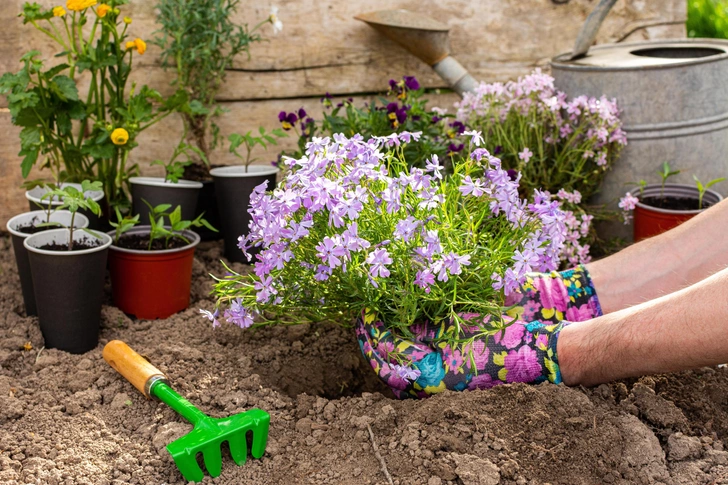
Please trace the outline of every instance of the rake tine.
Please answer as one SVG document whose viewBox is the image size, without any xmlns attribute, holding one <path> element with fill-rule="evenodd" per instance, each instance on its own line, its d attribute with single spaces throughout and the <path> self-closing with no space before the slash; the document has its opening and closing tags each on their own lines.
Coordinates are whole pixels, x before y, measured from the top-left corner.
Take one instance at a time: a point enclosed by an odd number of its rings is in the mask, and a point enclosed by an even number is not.
<svg viewBox="0 0 728 485">
<path fill-rule="evenodd" d="M 182 456 L 174 457 L 174 460 L 179 470 L 187 481 L 199 482 L 203 480 L 204 474 L 197 463 L 194 455 L 188 455 L 186 456 Z"/>
<path fill-rule="evenodd" d="M 221 443 L 213 443 L 203 448 L 203 455 L 204 463 L 208 473 L 214 478 L 220 475 L 222 466 L 222 462 L 221 449 L 220 450 Z"/>
<path fill-rule="evenodd" d="M 251 453 L 254 458 L 259 459 L 264 455 L 267 443 L 269 428 L 270 418 L 269 414 L 259 409 L 253 409 L 248 412 L 251 417 L 252 422 L 250 427 L 253 431 L 253 440 Z"/>
<path fill-rule="evenodd" d="M 229 447 L 232 458 L 237 465 L 243 465 L 247 459 L 247 451 L 246 430 L 241 430 L 228 436 L 228 441 Z"/>
</svg>

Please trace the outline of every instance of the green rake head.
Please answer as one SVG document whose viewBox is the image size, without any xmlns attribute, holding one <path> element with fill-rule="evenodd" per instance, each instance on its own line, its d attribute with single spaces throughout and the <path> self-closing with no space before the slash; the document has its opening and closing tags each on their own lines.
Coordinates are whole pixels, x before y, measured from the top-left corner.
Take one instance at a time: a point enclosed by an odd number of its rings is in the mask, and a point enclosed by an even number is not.
<svg viewBox="0 0 728 485">
<path fill-rule="evenodd" d="M 265 451 L 268 436 L 270 417 L 268 413 L 259 409 L 254 409 L 225 418 L 210 418 L 177 393 L 169 386 L 163 374 L 142 357 L 121 341 L 111 341 L 105 346 L 103 354 L 106 361 L 144 394 L 148 397 L 154 397 L 162 401 L 195 426 L 192 431 L 166 446 L 178 468 L 187 481 L 199 482 L 205 477 L 196 457 L 201 453 L 207 473 L 214 478 L 220 475 L 222 467 L 222 445 L 227 441 L 233 461 L 239 466 L 246 462 L 248 451 L 248 432 L 252 433 L 251 455 L 255 458 L 260 459 Z"/>
</svg>

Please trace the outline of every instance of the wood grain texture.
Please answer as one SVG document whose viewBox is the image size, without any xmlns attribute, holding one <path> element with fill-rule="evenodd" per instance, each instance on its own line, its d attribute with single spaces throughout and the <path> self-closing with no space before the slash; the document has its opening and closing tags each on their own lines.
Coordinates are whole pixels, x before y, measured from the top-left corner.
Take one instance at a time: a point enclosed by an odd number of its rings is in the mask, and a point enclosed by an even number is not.
<svg viewBox="0 0 728 485">
<path fill-rule="evenodd" d="M 145 385 L 150 378 L 155 377 L 167 378 L 164 374 L 143 357 L 133 350 L 125 342 L 118 340 L 112 340 L 105 345 L 103 351 L 103 357 L 107 363 L 139 390 L 142 394 L 151 399 L 151 395 L 147 394 Z"/>
<path fill-rule="evenodd" d="M 549 0 L 411 0 L 392 2 L 388 0 L 337 2 L 330 0 L 276 0 L 284 30 L 276 36 L 270 35 L 270 26 L 263 26 L 263 32 L 269 40 L 252 46 L 250 59 L 241 57 L 229 72 L 219 98 L 228 111 L 219 122 L 224 133 L 254 129 L 259 126 L 277 127 L 277 111 L 304 107 L 311 113 L 320 112 L 319 98 L 326 92 L 362 100 L 386 87 L 388 79 L 413 74 L 428 88 L 444 88 L 444 83 L 427 66 L 353 17 L 359 13 L 383 9 L 402 8 L 426 14 L 449 25 L 452 54 L 478 79 L 489 81 L 510 79 L 528 72 L 536 66 L 548 67 L 548 59 L 571 48 L 581 26 L 596 0 L 574 0 L 558 5 Z M 684 37 L 685 0 L 621 0 L 603 23 L 597 42 Z M 4 0 L 0 5 L 0 72 L 17 71 L 19 57 L 32 47 L 41 51 L 48 59 L 54 51 L 52 43 L 29 25 L 23 26 L 17 15 L 25 0 Z M 0 180 L 6 189 L 0 193 L 0 224 L 26 206 L 20 185 L 18 130 L 11 126 L 8 114 L 0 112 Z M 147 164 L 153 159 L 167 157 L 176 141 L 181 125 L 177 119 L 168 119 L 142 135 L 132 157 L 147 174 L 159 173 L 160 168 L 151 169 Z M 150 44 L 146 55 L 137 58 L 133 80 L 164 91 L 170 91 L 169 76 L 159 64 L 159 48 Z M 131 34 L 149 40 L 158 27 L 155 21 L 154 0 L 132 0 L 123 10 L 132 17 Z M 236 20 L 252 25 L 269 14 L 270 4 L 245 2 Z M 448 108 L 456 98 L 451 94 L 431 94 L 432 104 Z M 234 158 L 219 150 L 213 163 L 234 163 Z M 261 156 L 261 164 L 274 159 L 277 153 L 275 148 Z M 282 146 L 292 146 L 296 141 L 289 137 Z M 6 106 L 6 100 L 2 96 L 0 106 Z"/>
</svg>

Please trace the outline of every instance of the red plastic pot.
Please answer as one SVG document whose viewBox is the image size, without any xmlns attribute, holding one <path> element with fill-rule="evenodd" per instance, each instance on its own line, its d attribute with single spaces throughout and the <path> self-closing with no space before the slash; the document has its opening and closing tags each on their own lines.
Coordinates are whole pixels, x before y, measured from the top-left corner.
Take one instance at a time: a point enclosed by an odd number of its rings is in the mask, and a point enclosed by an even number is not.
<svg viewBox="0 0 728 485">
<path fill-rule="evenodd" d="M 635 242 L 663 233 L 690 219 L 704 210 L 672 210 L 653 207 L 639 201 L 634 211 L 634 238 Z M 697 188 L 693 186 L 680 184 L 666 184 L 664 190 L 664 196 L 670 198 L 689 198 L 697 201 L 699 194 Z M 631 192 L 633 196 L 643 199 L 647 197 L 660 197 L 662 193 L 661 185 L 647 185 L 642 192 L 638 188 Z M 712 190 L 707 190 L 703 198 L 703 204 L 710 206 L 720 202 L 724 197 Z"/>
<path fill-rule="evenodd" d="M 147 251 L 126 249 L 112 245 L 109 254 L 109 266 L 114 304 L 125 313 L 133 315 L 141 319 L 151 319 L 166 318 L 189 307 L 192 269 L 195 248 L 200 241 L 200 236 L 190 230 L 182 233 L 191 243 L 183 247 L 175 249 Z M 125 234 L 149 234 L 149 226 L 138 226 Z M 108 234 L 114 237 L 113 231 Z"/>
</svg>

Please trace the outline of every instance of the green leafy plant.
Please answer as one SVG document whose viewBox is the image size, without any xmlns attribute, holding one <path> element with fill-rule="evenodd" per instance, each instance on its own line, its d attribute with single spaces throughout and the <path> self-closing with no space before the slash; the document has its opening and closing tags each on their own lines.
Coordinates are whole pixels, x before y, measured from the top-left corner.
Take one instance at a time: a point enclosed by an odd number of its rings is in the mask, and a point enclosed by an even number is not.
<svg viewBox="0 0 728 485">
<path fill-rule="evenodd" d="M 159 160 L 155 160 L 150 164 L 163 166 L 165 170 L 165 182 L 177 183 L 184 175 L 186 167 L 194 164 L 196 160 L 201 160 L 205 165 L 209 165 L 206 155 L 196 146 L 186 143 L 183 139 L 175 149 L 170 159 L 166 162 Z"/>
<path fill-rule="evenodd" d="M 693 175 L 693 178 L 696 184 L 697 189 L 699 193 L 699 197 L 698 210 L 702 209 L 703 198 L 706 191 L 711 187 L 716 184 L 726 180 L 726 177 L 722 177 L 714 179 L 708 182 L 704 185 L 698 178 L 697 176 Z"/>
<path fill-rule="evenodd" d="M 279 31 L 281 25 L 274 10 L 267 18 L 251 28 L 246 25 L 236 24 L 233 20 L 240 4 L 239 0 L 160 0 L 157 5 L 158 11 L 157 22 L 162 26 L 153 42 L 162 49 L 161 61 L 164 67 L 174 69 L 176 74 L 173 85 L 189 94 L 191 101 L 191 110 L 182 114 L 185 127 L 183 140 L 196 147 L 201 155 L 194 161 L 198 169 L 205 169 L 202 165 L 219 142 L 220 131 L 214 119 L 224 111 L 217 102 L 217 96 L 226 76 L 226 70 L 232 67 L 233 61 L 241 54 L 249 54 L 250 44 L 264 40 L 257 31 L 265 24 L 270 23 Z"/>
<path fill-rule="evenodd" d="M 134 83 L 128 88 L 134 54 L 143 55 L 147 44 L 140 38 L 131 39 L 128 31 L 132 19 L 122 16 L 119 6 L 126 4 L 128 0 L 113 0 L 97 5 L 96 0 L 69 0 L 66 5 L 70 12 L 59 6 L 48 10 L 37 3 L 25 3 L 21 16 L 24 24 L 30 24 L 51 39 L 62 51 L 55 56 L 63 58 L 64 62 L 48 67 L 36 49 L 21 57 L 22 69 L 16 73 L 7 73 L 0 78 L 0 93 L 6 94 L 13 123 L 21 128 L 21 168 L 24 179 L 41 157 L 40 167 L 49 169 L 56 181 L 100 180 L 110 204 L 124 203 L 127 199 L 125 189 L 129 176 L 137 172 L 137 165 L 127 166 L 130 152 L 137 144 L 137 135 L 178 109 L 189 111 L 186 92 L 182 90 L 167 98 L 147 86 L 137 87 Z M 79 91 L 75 78 L 80 73 L 88 73 L 89 87 L 86 92 Z"/>
<path fill-rule="evenodd" d="M 267 133 L 265 127 L 260 127 L 257 136 L 252 134 L 251 130 L 244 134 L 232 133 L 228 138 L 230 143 L 229 152 L 242 160 L 247 172 L 248 166 L 257 159 L 251 157 L 252 152 L 256 145 L 260 146 L 264 149 L 267 149 L 269 145 L 277 145 L 276 138 L 280 139 L 288 136 L 280 129 L 275 129 Z M 243 155 L 238 151 L 241 146 L 245 146 L 245 154 Z"/>
<path fill-rule="evenodd" d="M 298 151 L 284 154 L 298 159 L 305 151 L 306 144 L 315 136 L 324 137 L 340 133 L 350 137 L 358 133 L 366 139 L 375 136 L 390 136 L 397 133 L 408 132 L 422 132 L 419 143 L 406 145 L 405 157 L 412 166 L 422 168 L 432 155 L 437 155 L 449 167 L 453 158 L 461 154 L 467 146 L 460 138 L 465 130 L 465 124 L 453 120 L 451 116 L 445 115 L 445 111 L 437 108 L 428 108 L 428 101 L 425 97 L 425 91 L 414 76 L 405 76 L 399 80 L 390 80 L 387 96 L 379 96 L 361 106 L 356 105 L 351 97 L 336 103 L 328 93 L 321 101 L 325 109 L 322 119 L 314 119 L 302 108 L 296 111 L 280 112 L 278 118 L 282 128 L 287 131 L 292 129 L 298 136 Z"/>
<path fill-rule="evenodd" d="M 667 180 L 671 177 L 677 175 L 682 172 L 679 170 L 673 170 L 667 161 L 664 161 L 658 173 L 661 178 L 661 187 L 660 198 L 664 198 L 664 191 Z"/>
<path fill-rule="evenodd" d="M 184 236 L 184 231 L 192 227 L 205 227 L 215 232 L 219 232 L 208 221 L 203 218 L 203 213 L 192 221 L 186 220 L 182 220 L 181 213 L 181 206 L 177 206 L 173 211 L 169 212 L 171 208 L 171 204 L 161 204 L 154 207 L 145 200 L 141 200 L 149 207 L 150 232 L 149 235 L 148 250 L 152 250 L 153 243 L 158 240 L 163 241 L 163 247 L 167 250 L 171 241 L 176 238 L 190 244 L 189 239 Z M 139 222 L 139 216 L 137 215 L 133 218 L 128 216 L 124 217 L 119 211 L 116 211 L 117 221 L 111 224 L 116 229 L 114 242 L 118 244 L 121 236 L 136 226 Z"/>
<path fill-rule="evenodd" d="M 41 198 L 41 200 L 48 199 L 49 205 L 52 200 L 57 199 L 62 201 L 61 205 L 56 208 L 59 210 L 68 210 L 71 214 L 71 219 L 70 224 L 67 228 L 69 231 L 69 241 L 68 250 L 72 251 L 74 243 L 73 234 L 75 229 L 74 225 L 76 213 L 81 209 L 85 209 L 96 215 L 101 215 L 101 210 L 100 205 L 85 193 L 89 192 L 102 190 L 102 186 L 101 182 L 97 181 L 92 182 L 88 180 L 84 180 L 81 184 L 83 189 L 79 190 L 73 186 L 69 185 L 62 187 L 50 188 Z M 98 237 L 94 232 L 86 228 L 82 228 L 82 230 Z M 48 225 L 61 225 L 54 223 L 48 223 Z"/>
<path fill-rule="evenodd" d="M 687 7 L 687 16 L 686 29 L 689 37 L 706 38 L 728 38 L 728 3 L 724 0 L 688 0 Z"/>
</svg>

